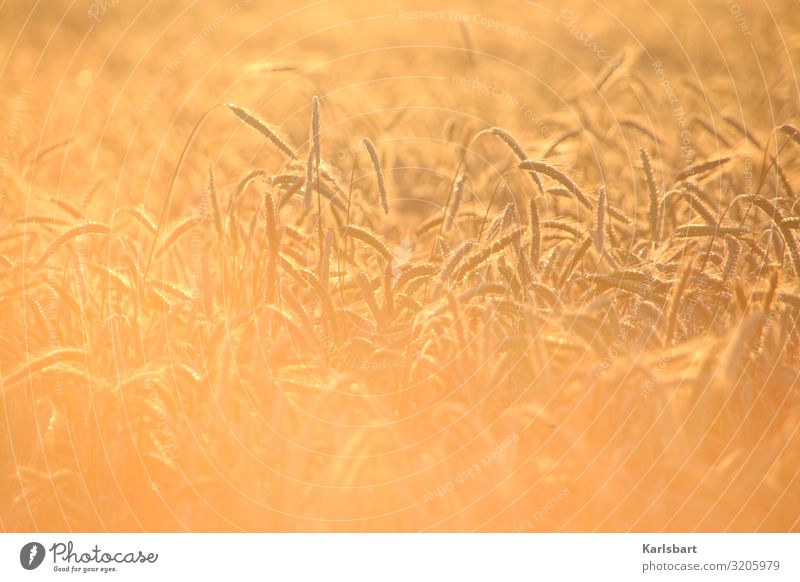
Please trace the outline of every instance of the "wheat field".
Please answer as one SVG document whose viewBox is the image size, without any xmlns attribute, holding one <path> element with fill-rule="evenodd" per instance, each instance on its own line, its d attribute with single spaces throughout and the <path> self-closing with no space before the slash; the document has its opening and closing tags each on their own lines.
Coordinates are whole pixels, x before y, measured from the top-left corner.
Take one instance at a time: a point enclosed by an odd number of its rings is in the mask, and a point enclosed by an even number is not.
<svg viewBox="0 0 800 582">
<path fill-rule="evenodd" d="M 800 84 L 800 15 L 794 2 L 752 0 L 650 3 L 416 2 L 247 2 L 149 3 L 120 0 L 36 3 L 5 0 L 0 5 L 0 523 L 2 531 L 800 531 L 800 246 Z"/>
</svg>

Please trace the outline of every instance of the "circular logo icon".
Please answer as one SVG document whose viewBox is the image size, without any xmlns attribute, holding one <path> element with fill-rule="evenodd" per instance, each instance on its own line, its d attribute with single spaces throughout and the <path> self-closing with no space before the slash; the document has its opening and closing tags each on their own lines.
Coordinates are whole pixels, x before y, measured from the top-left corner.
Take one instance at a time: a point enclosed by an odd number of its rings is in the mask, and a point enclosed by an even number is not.
<svg viewBox="0 0 800 582">
<path fill-rule="evenodd" d="M 44 559 L 46 552 L 44 546 L 37 542 L 30 542 L 23 546 L 20 552 L 20 562 L 23 568 L 27 570 L 33 570 L 40 566 Z"/>
</svg>

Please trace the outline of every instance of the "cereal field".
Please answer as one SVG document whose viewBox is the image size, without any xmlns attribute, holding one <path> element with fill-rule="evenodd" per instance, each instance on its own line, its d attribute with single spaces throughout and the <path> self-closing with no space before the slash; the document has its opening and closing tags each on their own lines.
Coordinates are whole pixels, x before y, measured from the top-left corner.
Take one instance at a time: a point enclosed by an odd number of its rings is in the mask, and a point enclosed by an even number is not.
<svg viewBox="0 0 800 582">
<path fill-rule="evenodd" d="M 0 0 L 0 531 L 798 531 L 800 527 L 800 129 L 800 13 L 791 1 L 616 2 L 372 2 L 345 0 L 297 4 L 254 0 L 164 3 L 106 0 L 55 2 Z"/>
</svg>

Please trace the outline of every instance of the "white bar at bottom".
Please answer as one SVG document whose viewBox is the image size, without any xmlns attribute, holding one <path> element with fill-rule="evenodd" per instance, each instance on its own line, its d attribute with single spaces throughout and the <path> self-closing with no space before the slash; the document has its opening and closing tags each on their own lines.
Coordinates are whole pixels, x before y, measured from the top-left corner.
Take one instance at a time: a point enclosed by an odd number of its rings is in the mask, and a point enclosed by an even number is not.
<svg viewBox="0 0 800 582">
<path fill-rule="evenodd" d="M 0 580 L 99 580 L 120 581 L 200 579 L 302 581 L 396 581 L 400 582 L 576 580 L 641 580 L 800 581 L 800 534 L 1 534 L 0 539 Z M 46 553 L 37 568 L 27 570 L 22 563 L 35 564 L 41 546 Z M 40 545 L 30 556 L 33 542 Z"/>
</svg>

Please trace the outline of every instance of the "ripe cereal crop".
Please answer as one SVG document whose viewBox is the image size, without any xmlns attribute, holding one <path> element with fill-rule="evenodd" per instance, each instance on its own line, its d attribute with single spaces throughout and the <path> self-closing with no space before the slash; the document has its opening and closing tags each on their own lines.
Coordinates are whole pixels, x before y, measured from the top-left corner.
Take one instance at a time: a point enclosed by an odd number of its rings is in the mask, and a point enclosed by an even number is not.
<svg viewBox="0 0 800 582">
<path fill-rule="evenodd" d="M 0 2 L 2 39 L 0 138 L 0 531 L 96 531 L 547 531 L 798 531 L 800 527 L 800 95 L 793 61 L 800 59 L 796 3 L 740 0 L 734 16 L 725 6 L 572 2 L 566 7 L 515 1 L 475 8 L 460 0 L 439 3 L 429 19 L 425 2 L 326 2 L 300 7 L 278 2 L 115 3 L 89 11 L 83 3 Z"/>
</svg>

